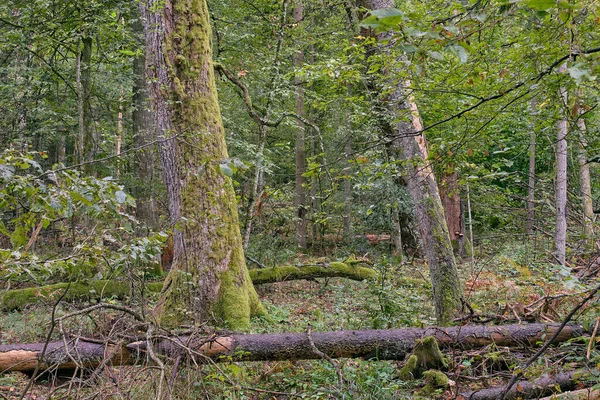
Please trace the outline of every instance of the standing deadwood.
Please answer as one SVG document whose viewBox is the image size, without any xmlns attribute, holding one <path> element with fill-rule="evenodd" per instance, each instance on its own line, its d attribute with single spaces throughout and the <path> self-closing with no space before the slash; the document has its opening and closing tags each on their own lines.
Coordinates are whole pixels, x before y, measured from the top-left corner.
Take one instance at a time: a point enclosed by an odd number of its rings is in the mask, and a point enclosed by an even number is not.
<svg viewBox="0 0 600 400">
<path fill-rule="evenodd" d="M 306 170 L 305 129 L 304 125 L 301 121 L 297 121 L 296 137 L 295 142 L 295 158 L 296 162 L 295 185 L 295 199 L 294 204 L 296 212 L 296 239 L 297 245 L 301 248 L 307 248 L 307 220 L 305 179 L 304 174 Z M 300 116 L 304 116 L 304 91 L 299 77 L 297 75 L 295 79 L 296 91 L 296 113 Z M 303 18 L 303 7 L 302 0 L 297 0 L 293 12 L 294 23 L 299 24 Z M 304 55 L 302 50 L 299 48 L 294 56 L 294 64 L 297 69 L 302 67 L 304 59 Z"/>
<path fill-rule="evenodd" d="M 544 337 L 551 335 L 558 329 L 558 324 L 516 324 L 501 326 L 466 326 L 443 328 L 436 327 L 381 330 L 361 330 L 322 332 L 312 332 L 312 343 L 323 353 L 332 358 L 350 358 L 361 357 L 374 360 L 403 359 L 411 353 L 416 343 L 424 337 L 433 336 L 441 349 L 460 349 L 479 348 L 493 344 L 497 346 L 533 346 Z M 306 333 L 281 333 L 277 334 L 235 334 L 180 336 L 156 340 L 155 352 L 172 359 L 189 357 L 191 353 L 197 355 L 197 362 L 202 363 L 209 357 L 216 361 L 253 361 L 319 359 L 320 355 L 316 353 Z M 82 339 L 75 339 L 68 342 L 66 347 L 63 341 L 49 343 L 46 355 L 42 361 L 42 368 L 52 366 L 56 369 L 74 368 L 76 363 L 83 367 L 93 368 L 101 364 L 108 354 L 113 365 L 144 363 L 147 341 L 135 342 L 122 345 L 89 342 Z M 32 371 L 36 366 L 45 343 L 0 345 L 0 373 L 10 371 Z M 553 343 L 559 343 L 581 335 L 583 329 L 577 325 L 567 325 Z"/>
<path fill-rule="evenodd" d="M 536 122 L 535 118 L 537 111 L 536 97 L 532 97 L 530 104 L 530 132 L 529 155 L 528 184 L 528 192 L 526 206 L 527 209 L 526 232 L 529 237 L 534 234 L 535 212 L 535 179 L 536 157 L 536 129 L 535 131 Z"/>
<path fill-rule="evenodd" d="M 575 108 L 578 112 L 577 119 L 577 124 L 579 136 L 577 141 L 578 153 L 578 159 L 580 186 L 582 201 L 584 234 L 586 242 L 593 247 L 594 231 L 593 227 L 595 216 L 593 208 L 593 202 L 591 189 L 590 168 L 589 164 L 587 161 L 587 140 L 586 136 L 587 132 L 586 122 L 581 116 L 583 108 L 579 105 Z"/>
<path fill-rule="evenodd" d="M 212 56 L 212 33 L 206 0 L 147 0 L 140 3 L 146 42 L 146 51 L 149 56 L 149 94 L 153 101 L 157 133 L 166 139 L 159 147 L 167 193 L 171 222 L 173 226 L 174 257 L 173 264 L 153 313 L 158 322 L 167 326 L 176 326 L 185 321 L 209 322 L 235 329 L 248 328 L 250 316 L 264 312 L 249 276 L 244 257 L 234 190 L 231 180 L 224 132 L 217 95 Z"/>
<path fill-rule="evenodd" d="M 441 325 L 449 323 L 459 311 L 462 303 L 462 286 L 460 281 L 437 184 L 428 157 L 427 145 L 423 132 L 423 127 L 416 102 L 409 96 L 407 97 L 402 85 L 411 86 L 409 82 L 394 82 L 395 87 L 388 106 L 396 121 L 390 137 L 391 148 L 399 158 L 405 161 L 405 168 L 407 187 L 415 205 L 416 216 L 433 287 L 433 300 L 437 322 Z M 394 7 L 394 0 L 370 0 L 371 10 Z M 381 34 L 379 40 L 389 39 L 389 35 Z"/>
<path fill-rule="evenodd" d="M 440 187 L 440 196 L 444 210 L 450 238 L 455 254 L 459 254 L 459 248 L 464 248 L 465 233 L 462 229 L 462 212 L 460 190 L 458 182 L 458 173 L 454 167 L 449 167 L 452 171 L 444 173 Z"/>
<path fill-rule="evenodd" d="M 567 145 L 568 123 L 566 117 L 568 108 L 566 87 L 559 87 L 559 100 L 562 106 L 564 117 L 558 121 L 557 125 L 556 160 L 555 199 L 556 217 L 555 242 L 555 248 L 554 253 L 556 260 L 559 264 L 564 266 L 566 261 L 566 245 L 567 223 Z M 567 66 L 566 61 L 559 69 L 559 73 L 565 73 Z"/>
<path fill-rule="evenodd" d="M 158 216 L 155 197 L 152 191 L 152 186 L 155 180 L 154 172 L 155 168 L 155 147 L 147 145 L 156 139 L 154 120 L 146 86 L 146 54 L 144 47 L 144 33 L 141 21 L 137 18 L 133 24 L 133 30 L 136 42 L 142 51 L 133 59 L 133 70 L 134 76 L 133 99 L 134 107 L 132 115 L 134 147 L 139 148 L 135 153 L 134 162 L 134 171 L 136 179 L 133 190 L 136 201 L 136 216 L 147 228 L 154 229 L 158 228 Z"/>
</svg>

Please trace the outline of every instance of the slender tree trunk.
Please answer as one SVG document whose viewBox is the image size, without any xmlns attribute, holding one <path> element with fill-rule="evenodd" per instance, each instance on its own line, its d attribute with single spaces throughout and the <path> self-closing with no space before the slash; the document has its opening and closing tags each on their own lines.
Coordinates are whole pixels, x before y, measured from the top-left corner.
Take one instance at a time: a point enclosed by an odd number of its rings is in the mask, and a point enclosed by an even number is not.
<svg viewBox="0 0 600 400">
<path fill-rule="evenodd" d="M 579 117 L 577 121 L 578 133 L 579 133 L 578 148 L 578 155 L 579 175 L 582 199 L 583 217 L 583 223 L 585 240 L 589 247 L 593 246 L 594 238 L 594 230 L 593 226 L 595 217 L 593 209 L 593 202 L 591 188 L 590 167 L 587 161 L 587 140 L 586 136 L 587 130 L 585 119 Z"/>
<path fill-rule="evenodd" d="M 95 156 L 97 146 L 93 130 L 90 99 L 91 95 L 91 67 L 92 47 L 93 41 L 91 37 L 84 36 L 82 39 L 82 47 L 80 55 L 80 62 L 79 66 L 80 74 L 80 89 L 78 103 L 79 110 L 80 138 L 82 142 L 81 153 L 81 161 L 85 162 L 92 161 Z M 94 173 L 95 168 L 91 165 L 87 165 L 85 169 L 90 174 Z"/>
<path fill-rule="evenodd" d="M 536 122 L 535 118 L 537 111 L 536 98 L 532 97 L 530 105 L 531 109 L 530 114 L 531 121 L 530 122 L 530 133 L 529 156 L 528 185 L 528 191 L 526 207 L 527 209 L 527 216 L 526 231 L 528 236 L 534 235 L 535 211 L 535 179 L 536 157 L 536 133 L 535 126 Z"/>
<path fill-rule="evenodd" d="M 254 218 L 257 212 L 257 206 L 260 199 L 260 191 L 263 174 L 263 166 L 264 150 L 266 141 L 267 131 L 268 129 L 266 125 L 259 125 L 259 144 L 256 164 L 256 168 L 252 191 L 252 199 L 247 214 L 247 218 L 243 242 L 243 247 L 245 251 L 248 247 L 252 230 Z M 265 119 L 268 119 L 270 115 L 270 101 L 269 103 Z"/>
<path fill-rule="evenodd" d="M 158 229 L 158 212 L 152 187 L 156 179 L 154 171 L 156 160 L 155 162 L 156 147 L 149 145 L 156 137 L 154 117 L 150 108 L 151 106 L 146 85 L 147 62 L 145 50 L 140 55 L 136 56 L 133 61 L 134 84 L 133 91 L 133 100 L 134 106 L 132 115 L 133 129 L 133 144 L 135 148 L 140 148 L 135 152 L 134 161 L 134 172 L 136 179 L 133 189 L 133 193 L 136 199 L 136 217 L 150 229 Z M 142 23 L 137 19 L 133 25 L 135 39 L 140 48 L 144 49 L 144 33 Z M 139 233 L 144 234 L 144 230 Z"/>
<path fill-rule="evenodd" d="M 559 90 L 559 99 L 563 106 L 563 110 L 565 117 L 558 122 L 557 127 L 556 160 L 555 204 L 556 210 L 555 250 L 556 261 L 561 265 L 565 265 L 566 257 L 567 211 L 566 213 L 567 201 L 567 145 L 568 123 L 566 119 L 567 109 L 568 111 L 567 94 L 566 89 L 562 87 Z M 558 71 L 565 72 L 567 67 L 565 62 Z"/>
<path fill-rule="evenodd" d="M 156 125 L 159 134 L 167 139 L 160 147 L 171 220 L 174 227 L 174 256 L 172 268 L 165 281 L 165 285 L 153 313 L 162 325 L 176 326 L 185 321 L 209 322 L 235 329 L 248 328 L 250 315 L 264 313 L 246 267 L 232 181 L 227 175 L 228 167 L 224 164 L 228 156 L 217 95 L 212 56 L 212 34 L 206 0 L 147 0 L 140 3 L 146 39 L 146 51 L 150 56 L 149 71 L 152 75 L 149 93 L 153 100 Z"/>
<path fill-rule="evenodd" d="M 345 161 L 346 165 L 344 169 L 344 204 L 343 227 L 343 233 L 346 240 L 352 237 L 351 216 L 352 190 L 352 182 L 350 178 L 351 170 L 351 162 L 352 146 L 351 135 L 349 132 L 345 141 Z"/>
<path fill-rule="evenodd" d="M 296 170 L 295 195 L 296 223 L 296 241 L 298 246 L 303 249 L 307 247 L 307 228 L 306 191 L 304 174 L 306 170 L 305 130 L 303 122 L 298 121 L 298 126 L 296 130 L 295 149 Z M 295 77 L 296 91 L 296 113 L 301 116 L 304 116 L 304 91 L 301 85 L 300 77 Z M 301 0 L 297 0 L 293 12 L 294 23 L 297 24 L 301 22 L 303 18 L 303 5 Z M 303 64 L 304 58 L 303 50 L 299 49 L 294 56 L 294 64 L 296 68 L 301 68 Z"/>
<path fill-rule="evenodd" d="M 433 290 L 433 300 L 437 322 L 441 325 L 449 323 L 459 311 L 462 303 L 462 287 L 459 278 L 455 260 L 437 184 L 428 157 L 427 143 L 424 136 L 421 132 L 423 128 L 417 105 L 411 97 L 407 97 L 402 86 L 403 83 L 410 87 L 411 82 L 397 82 L 388 107 L 396 122 L 393 131 L 391 145 L 396 153 L 405 163 L 407 187 L 415 205 L 415 210 L 425 254 L 428 263 Z M 371 10 L 394 7 L 394 0 L 371 0 Z M 389 35 L 381 34 L 378 39 L 389 39 Z"/>
</svg>

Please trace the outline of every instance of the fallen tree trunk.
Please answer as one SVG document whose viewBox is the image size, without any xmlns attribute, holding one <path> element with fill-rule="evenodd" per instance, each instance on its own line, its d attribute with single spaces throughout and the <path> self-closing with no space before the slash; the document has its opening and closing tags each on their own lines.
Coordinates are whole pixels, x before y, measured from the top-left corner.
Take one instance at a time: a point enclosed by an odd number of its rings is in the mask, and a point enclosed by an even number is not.
<svg viewBox="0 0 600 400">
<path fill-rule="evenodd" d="M 505 395 L 504 400 L 518 399 L 539 398 L 542 396 L 547 396 L 557 392 L 572 390 L 578 388 L 578 380 L 585 372 L 570 371 L 553 375 L 545 375 L 531 382 L 527 381 L 521 381 L 515 384 Z M 505 390 L 507 386 L 499 386 L 480 390 L 460 395 L 456 398 L 464 400 L 495 400 L 500 399 L 502 394 Z"/>
<path fill-rule="evenodd" d="M 12 290 L 0 295 L 0 310 L 5 311 L 19 310 L 30 304 L 45 302 L 51 302 L 59 298 L 68 287 L 67 293 L 63 296 L 63 301 L 92 301 L 104 298 L 113 298 L 123 299 L 131 294 L 131 283 L 106 280 L 100 280 L 87 283 L 62 283 L 40 287 Z M 309 279 L 333 277 L 340 277 L 359 281 L 376 278 L 377 274 L 374 270 L 345 263 L 336 262 L 306 266 L 283 266 L 261 269 L 253 269 L 249 271 L 253 284 L 256 285 L 302 279 Z M 145 287 L 149 292 L 160 292 L 162 288 L 162 282 L 148 282 Z"/>
<path fill-rule="evenodd" d="M 479 348 L 494 343 L 498 346 L 531 346 L 557 331 L 559 324 L 538 324 L 518 325 L 500 326 L 469 326 L 442 328 L 438 327 L 381 330 L 337 331 L 332 332 L 312 333 L 312 342 L 319 351 L 333 358 L 352 358 L 361 357 L 378 360 L 393 359 L 402 359 L 411 352 L 417 340 L 429 336 L 434 336 L 442 349 L 460 349 Z M 156 340 L 153 351 L 171 359 L 193 357 L 199 362 L 208 357 L 216 361 L 250 361 L 320 359 L 323 355 L 316 353 L 307 333 L 283 333 L 279 334 L 230 334 L 210 337 L 195 335 Z M 143 363 L 146 359 L 146 340 L 122 345 L 98 343 L 79 339 L 68 341 L 67 347 L 63 341 L 50 343 L 41 362 L 43 368 L 68 369 L 77 364 L 83 367 L 92 368 L 102 363 L 107 355 L 111 355 L 111 364 L 116 365 Z M 44 343 L 0 345 L 0 372 L 33 370 L 44 348 Z M 580 325 L 567 325 L 556 339 L 556 343 L 580 336 L 584 332 Z"/>
</svg>

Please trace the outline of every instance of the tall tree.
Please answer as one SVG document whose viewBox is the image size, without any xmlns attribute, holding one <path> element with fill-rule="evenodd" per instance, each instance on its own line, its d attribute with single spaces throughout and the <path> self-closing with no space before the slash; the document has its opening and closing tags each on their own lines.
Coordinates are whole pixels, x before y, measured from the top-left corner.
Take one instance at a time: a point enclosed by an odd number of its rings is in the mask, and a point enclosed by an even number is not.
<svg viewBox="0 0 600 400">
<path fill-rule="evenodd" d="M 537 108 L 536 97 L 533 97 L 530 102 L 530 129 L 529 152 L 528 177 L 528 192 L 526 205 L 527 211 L 526 233 L 529 235 L 533 235 L 534 231 L 535 213 L 535 180 L 536 158 L 536 133 L 535 126 L 536 122 L 535 117 L 537 113 Z"/>
<path fill-rule="evenodd" d="M 423 132 L 423 126 L 417 105 L 411 96 L 407 96 L 403 85 L 410 87 L 410 82 L 399 81 L 392 82 L 393 92 L 388 101 L 388 108 L 395 122 L 389 133 L 391 146 L 397 156 L 404 161 L 407 187 L 415 205 L 416 216 L 426 257 L 428 263 L 433 290 L 433 301 L 438 324 L 448 324 L 460 309 L 462 300 L 462 288 L 457 269 L 449 234 L 436 180 L 428 158 L 427 144 Z M 371 10 L 394 8 L 394 0 L 370 0 Z M 389 34 L 379 34 L 379 40 L 389 40 Z M 392 60 L 394 64 L 400 60 Z"/>
<path fill-rule="evenodd" d="M 154 310 L 154 315 L 161 324 L 176 325 L 185 320 L 207 321 L 237 329 L 248 327 L 250 315 L 264 312 L 248 274 L 244 256 L 233 187 L 229 177 L 231 170 L 227 163 L 228 156 L 215 83 L 212 55 L 212 34 L 206 0 L 147 0 L 140 3 L 146 41 L 146 51 L 151 55 L 149 68 L 153 78 L 149 89 L 153 102 L 157 131 L 166 139 L 160 148 L 171 221 L 174 227 L 174 253 L 173 266 L 166 279 L 163 291 Z"/>
<path fill-rule="evenodd" d="M 556 158 L 555 197 L 556 220 L 555 231 L 555 253 L 556 261 L 561 265 L 565 265 L 566 259 L 567 209 L 567 144 L 568 124 L 567 117 L 568 104 L 567 91 L 565 87 L 561 86 L 558 94 L 563 116 L 557 123 L 557 137 L 555 154 Z M 567 68 L 566 62 L 559 67 L 559 72 L 565 73 Z"/>
<path fill-rule="evenodd" d="M 304 174 L 306 170 L 305 130 L 304 124 L 298 120 L 296 129 L 295 148 L 296 171 L 295 176 L 295 197 L 294 204 L 296 211 L 296 241 L 298 246 L 302 248 L 307 248 L 307 225 L 306 194 L 305 179 Z M 304 93 L 301 80 L 297 77 L 295 78 L 296 90 L 296 113 L 301 116 L 304 116 Z M 304 8 L 301 0 L 297 0 L 293 12 L 293 19 L 295 24 L 299 24 L 303 19 Z M 301 68 L 304 61 L 304 54 L 302 49 L 298 49 L 294 57 L 294 63 L 296 68 Z"/>
</svg>

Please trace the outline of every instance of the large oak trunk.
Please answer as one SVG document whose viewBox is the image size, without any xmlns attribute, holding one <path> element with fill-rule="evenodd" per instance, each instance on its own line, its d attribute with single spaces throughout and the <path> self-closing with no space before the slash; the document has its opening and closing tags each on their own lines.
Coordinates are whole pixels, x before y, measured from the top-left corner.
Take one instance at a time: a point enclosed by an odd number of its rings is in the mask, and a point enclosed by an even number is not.
<svg viewBox="0 0 600 400">
<path fill-rule="evenodd" d="M 412 350 L 418 339 L 429 336 L 434 336 L 442 349 L 456 348 L 460 349 L 479 348 L 493 343 L 498 346 L 532 346 L 557 331 L 559 324 L 546 325 L 540 324 L 516 325 L 500 326 L 468 326 L 444 328 L 414 328 L 383 330 L 344 331 L 312 333 L 312 341 L 318 350 L 333 358 L 350 358 L 361 357 L 378 360 L 393 359 L 404 359 Z M 323 356 L 314 351 L 307 333 L 282 333 L 278 334 L 237 334 L 181 336 L 158 340 L 154 347 L 154 352 L 173 359 L 194 354 L 198 362 L 202 362 L 206 356 L 216 361 L 249 361 L 319 359 Z M 56 369 L 71 369 L 77 364 L 90 368 L 100 365 L 108 356 L 112 365 L 136 364 L 146 362 L 146 341 L 134 342 L 120 346 L 79 340 L 68 340 L 68 346 L 62 341 L 49 343 L 42 361 L 42 367 L 52 367 Z M 0 346 L 0 372 L 34 370 L 44 348 L 44 343 L 4 345 Z M 568 325 L 562 330 L 555 343 L 561 342 L 582 334 L 582 328 L 577 325 Z"/>
</svg>

